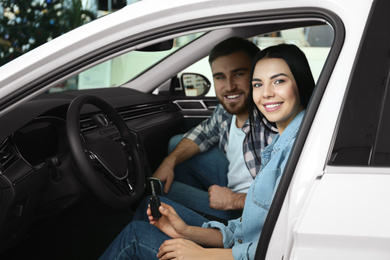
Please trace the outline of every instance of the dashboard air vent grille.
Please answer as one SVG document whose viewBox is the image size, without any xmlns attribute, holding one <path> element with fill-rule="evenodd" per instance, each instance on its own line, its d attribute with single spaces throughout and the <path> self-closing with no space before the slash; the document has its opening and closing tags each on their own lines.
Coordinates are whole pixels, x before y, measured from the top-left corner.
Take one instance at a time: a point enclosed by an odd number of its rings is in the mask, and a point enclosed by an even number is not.
<svg viewBox="0 0 390 260">
<path fill-rule="evenodd" d="M 149 116 L 166 112 L 174 110 L 174 108 L 171 103 L 156 103 L 141 105 L 131 106 L 118 109 L 118 112 L 125 121 L 134 119 L 142 117 Z M 85 115 L 81 117 L 80 122 L 80 128 L 82 132 L 87 132 L 95 129 L 99 127 L 93 115 L 89 114 L 90 115 Z"/>
<path fill-rule="evenodd" d="M 9 140 L 6 140 L 0 147 L 0 173 L 2 173 L 8 169 L 14 162 L 18 160 L 18 156 L 15 151 Z"/>
<path fill-rule="evenodd" d="M 131 107 L 129 107 L 119 110 L 119 113 L 125 121 L 141 117 L 148 116 L 165 112 L 173 110 L 169 103 L 158 103 L 156 104 L 149 104 Z"/>
<path fill-rule="evenodd" d="M 80 128 L 82 132 L 83 132 L 95 129 L 98 127 L 97 124 L 91 116 L 87 116 L 89 117 L 81 118 L 80 121 Z"/>
</svg>

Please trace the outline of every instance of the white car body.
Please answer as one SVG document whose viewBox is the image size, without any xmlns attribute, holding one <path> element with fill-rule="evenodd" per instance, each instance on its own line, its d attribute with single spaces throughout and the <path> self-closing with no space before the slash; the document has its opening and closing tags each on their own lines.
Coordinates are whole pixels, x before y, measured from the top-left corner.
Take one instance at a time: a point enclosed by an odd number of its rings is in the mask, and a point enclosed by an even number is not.
<svg viewBox="0 0 390 260">
<path fill-rule="evenodd" d="M 225 15 L 252 13 L 258 11 L 262 14 L 271 11 L 305 8 L 331 12 L 340 19 L 344 27 L 345 34 L 343 43 L 305 141 L 299 156 L 290 185 L 268 246 L 266 259 L 290 259 L 294 260 L 331 259 L 353 259 L 357 260 L 376 259 L 390 259 L 390 167 L 384 167 L 330 166 L 328 162 L 334 142 L 348 85 L 373 2 L 372 0 L 182 0 L 144 0 L 74 30 L 35 49 L 0 68 L 0 100 L 4 100 L 18 90 L 29 88 L 31 82 L 36 82 L 56 68 L 65 67 L 78 57 L 88 57 L 91 51 L 109 46 L 129 37 L 140 41 L 138 45 L 124 49 L 123 52 L 144 47 L 158 40 L 143 41 L 141 37 L 149 37 L 154 32 L 161 32 L 163 28 L 168 28 L 178 24 L 188 25 L 201 18 Z M 152 87 L 164 84 L 186 61 L 182 61 L 176 65 L 154 67 L 146 74 L 139 76 L 124 86 L 129 88 L 140 85 L 151 86 L 141 91 L 153 91 Z M 33 92 L 19 100 L 12 98 L 8 106 L 0 111 L 3 114 L 25 101 L 41 93 L 64 79 L 59 77 L 49 85 Z M 99 59 L 71 73 L 75 74 L 102 61 Z M 168 32 L 157 40 L 168 39 L 174 37 Z M 119 53 L 101 57 L 105 60 Z M 162 74 L 166 75 L 165 79 L 157 76 Z M 215 25 L 210 29 L 215 29 L 219 25 Z M 199 57 L 207 53 L 199 53 Z"/>
</svg>

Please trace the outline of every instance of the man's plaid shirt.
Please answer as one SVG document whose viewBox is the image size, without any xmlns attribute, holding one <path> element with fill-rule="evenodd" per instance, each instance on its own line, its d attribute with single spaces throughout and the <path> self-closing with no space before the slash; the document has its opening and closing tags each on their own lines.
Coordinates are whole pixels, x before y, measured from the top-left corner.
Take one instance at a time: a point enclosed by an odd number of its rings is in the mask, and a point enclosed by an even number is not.
<svg viewBox="0 0 390 260">
<path fill-rule="evenodd" d="M 209 118 L 205 120 L 196 127 L 186 133 L 183 137 L 194 141 L 199 147 L 201 152 L 207 151 L 210 147 L 218 145 L 219 148 L 226 154 L 228 142 L 230 127 L 232 120 L 232 115 L 226 112 L 226 110 L 219 104 Z M 250 128 L 248 119 L 241 130 L 246 134 L 243 144 L 243 153 L 246 165 L 253 178 L 255 178 L 256 174 L 259 172 L 261 163 L 256 158 L 253 146 L 255 146 L 257 156 L 260 157 L 261 153 L 268 144 L 270 144 L 276 133 L 272 132 L 262 124 L 259 116 L 255 116 L 254 133 L 255 131 L 254 140 L 254 144 L 249 136 Z M 272 129 L 276 129 L 270 125 L 266 124 Z"/>
</svg>

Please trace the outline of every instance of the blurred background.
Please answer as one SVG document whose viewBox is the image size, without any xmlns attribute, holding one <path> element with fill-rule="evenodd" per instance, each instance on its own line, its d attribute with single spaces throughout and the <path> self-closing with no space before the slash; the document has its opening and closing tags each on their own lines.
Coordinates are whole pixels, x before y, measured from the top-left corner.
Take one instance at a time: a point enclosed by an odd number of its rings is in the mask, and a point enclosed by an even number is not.
<svg viewBox="0 0 390 260">
<path fill-rule="evenodd" d="M 75 28 L 109 13 L 120 9 L 125 6 L 141 0 L 0 0 L 0 66 L 36 47 Z"/>
</svg>

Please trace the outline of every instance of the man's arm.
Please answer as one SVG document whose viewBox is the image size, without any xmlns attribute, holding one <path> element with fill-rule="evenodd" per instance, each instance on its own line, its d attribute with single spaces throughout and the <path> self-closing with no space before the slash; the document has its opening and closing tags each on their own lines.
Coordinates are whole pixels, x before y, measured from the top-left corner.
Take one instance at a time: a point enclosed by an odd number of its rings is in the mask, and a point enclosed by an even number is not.
<svg viewBox="0 0 390 260">
<path fill-rule="evenodd" d="M 209 195 L 209 204 L 210 208 L 213 208 L 219 210 L 239 210 L 244 208 L 245 201 L 246 195 L 245 193 L 236 193 L 234 192 L 230 189 L 226 187 L 222 187 L 217 185 L 213 185 L 211 186 L 210 186 L 208 191 Z"/>
<path fill-rule="evenodd" d="M 183 138 L 172 152 L 164 159 L 162 163 L 153 175 L 154 177 L 158 178 L 163 182 L 165 182 L 164 193 L 168 193 L 174 178 L 174 169 L 176 165 L 187 160 L 200 152 L 198 145 L 193 141 L 187 138 Z"/>
<path fill-rule="evenodd" d="M 221 122 L 223 111 L 223 109 L 219 104 L 210 117 L 201 122 L 198 126 L 185 134 L 183 138 L 176 147 L 164 160 L 160 166 L 153 175 L 154 177 L 158 178 L 165 183 L 164 192 L 167 193 L 171 186 L 174 176 L 174 169 L 176 165 L 191 158 L 197 154 L 206 150 L 216 142 L 219 140 Z"/>
</svg>

